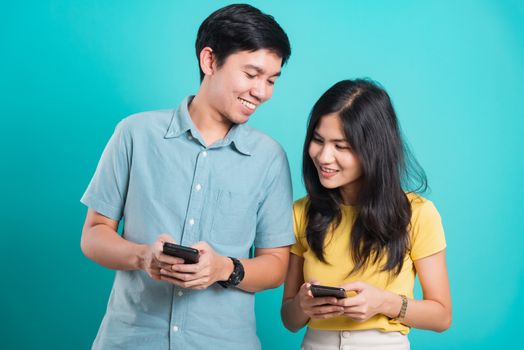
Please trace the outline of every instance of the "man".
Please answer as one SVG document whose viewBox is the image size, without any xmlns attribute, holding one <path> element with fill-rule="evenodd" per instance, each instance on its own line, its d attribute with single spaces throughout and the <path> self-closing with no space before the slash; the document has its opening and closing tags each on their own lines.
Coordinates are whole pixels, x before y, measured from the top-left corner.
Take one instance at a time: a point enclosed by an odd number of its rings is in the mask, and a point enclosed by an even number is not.
<svg viewBox="0 0 524 350">
<path fill-rule="evenodd" d="M 256 349 L 261 347 L 255 332 L 254 292 L 279 286 L 284 280 L 288 261 L 289 247 L 293 242 L 289 165 L 282 148 L 270 138 L 244 124 L 258 107 L 272 96 L 274 84 L 290 54 L 289 42 L 286 34 L 273 18 L 248 5 L 231 5 L 214 12 L 202 23 L 197 36 L 196 51 L 200 66 L 201 86 L 196 96 L 186 98 L 176 110 L 145 112 L 126 118 L 117 127 L 102 156 L 94 176 L 81 201 L 89 207 L 82 235 L 81 246 L 84 254 L 99 264 L 117 271 L 107 310 L 93 348 L 155 349 Z M 183 260 L 162 253 L 164 241 L 198 248 L 200 256 L 197 264 L 184 264 Z M 122 236 L 116 233 L 120 219 L 125 219 Z M 248 258 L 252 245 L 255 249 L 254 258 Z"/>
</svg>

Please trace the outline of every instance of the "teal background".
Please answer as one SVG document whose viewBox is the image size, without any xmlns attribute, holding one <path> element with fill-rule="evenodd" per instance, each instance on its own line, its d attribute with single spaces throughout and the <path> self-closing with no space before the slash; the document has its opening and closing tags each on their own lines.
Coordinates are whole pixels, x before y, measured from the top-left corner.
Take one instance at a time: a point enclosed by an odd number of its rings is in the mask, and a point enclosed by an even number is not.
<svg viewBox="0 0 524 350">
<path fill-rule="evenodd" d="M 345 78 L 370 77 L 381 82 L 390 93 L 408 141 L 427 172 L 432 190 L 428 197 L 435 202 L 443 218 L 448 241 L 448 260 L 454 309 L 453 324 L 445 334 L 415 330 L 409 335 L 414 349 L 476 349 L 509 348 L 521 339 L 519 333 L 524 291 L 522 199 L 524 195 L 522 176 L 524 169 L 523 152 L 524 6 L 522 1 L 465 1 L 255 1 L 249 2 L 274 16 L 288 33 L 294 52 L 276 86 L 274 97 L 256 113 L 249 123 L 273 135 L 287 150 L 292 171 L 295 199 L 305 194 L 300 175 L 301 151 L 308 112 L 320 94 L 335 82 Z M 0 341 L 2 349 L 89 349 L 104 313 L 114 274 L 83 257 L 78 244 L 86 210 L 79 202 L 105 145 L 118 121 L 133 112 L 174 107 L 187 95 L 198 90 L 198 69 L 193 47 L 198 26 L 205 17 L 228 1 L 55 1 L 43 0 L 4 3 L 0 12 L 0 156 L 0 234 L 2 281 L 0 292 Z M 265 349 L 298 349 L 302 333 L 292 334 L 283 328 L 279 315 L 281 288 L 257 294 L 258 333 Z"/>
</svg>

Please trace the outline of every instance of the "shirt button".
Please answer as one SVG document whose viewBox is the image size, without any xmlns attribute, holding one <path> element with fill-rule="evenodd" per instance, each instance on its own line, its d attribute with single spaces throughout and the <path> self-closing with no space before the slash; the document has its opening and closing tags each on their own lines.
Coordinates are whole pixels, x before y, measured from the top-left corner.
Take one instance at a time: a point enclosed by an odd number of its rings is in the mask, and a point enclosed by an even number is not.
<svg viewBox="0 0 524 350">
<path fill-rule="evenodd" d="M 202 154 L 203 157 L 207 157 L 207 152 L 205 151 L 203 151 Z"/>
<path fill-rule="evenodd" d="M 198 183 L 195 187 L 195 189 L 197 192 L 201 190 L 202 186 L 199 184 Z"/>
<path fill-rule="evenodd" d="M 347 331 L 343 331 L 342 334 L 343 337 L 346 338 L 350 337 L 350 332 Z"/>
<path fill-rule="evenodd" d="M 194 225 L 195 221 L 194 219 L 190 219 L 189 221 L 189 225 L 192 226 Z"/>
<path fill-rule="evenodd" d="M 178 296 L 183 296 L 183 292 L 182 291 L 178 291 L 177 295 L 178 293 Z"/>
<path fill-rule="evenodd" d="M 172 326 L 174 327 L 172 328 L 174 332 L 177 332 L 179 329 L 179 327 L 175 325 L 176 326 Z"/>
</svg>

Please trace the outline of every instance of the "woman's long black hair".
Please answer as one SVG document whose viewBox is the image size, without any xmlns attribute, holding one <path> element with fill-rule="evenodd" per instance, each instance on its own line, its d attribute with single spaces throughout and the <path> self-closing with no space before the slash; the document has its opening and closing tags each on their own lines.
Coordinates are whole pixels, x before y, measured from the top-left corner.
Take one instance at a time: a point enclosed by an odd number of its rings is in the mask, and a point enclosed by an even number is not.
<svg viewBox="0 0 524 350">
<path fill-rule="evenodd" d="M 306 233 L 308 243 L 319 260 L 326 263 L 323 251 L 326 232 L 340 225 L 342 197 L 339 188 L 327 189 L 321 185 L 318 173 L 312 160 L 309 155 L 309 148 L 315 130 L 321 118 L 325 115 L 335 113 L 339 115 L 347 141 L 360 161 L 362 170 L 356 204 L 356 218 L 351 231 L 350 250 L 354 265 L 351 274 L 365 268 L 370 263 L 374 264 L 387 254 L 387 260 L 380 270 L 391 272 L 396 275 L 401 271 L 405 255 L 409 249 L 408 228 L 411 217 L 411 206 L 405 192 L 410 190 L 418 192 L 423 191 L 427 188 L 427 180 L 424 172 L 402 141 L 399 124 L 388 94 L 375 83 L 368 80 L 345 80 L 337 83 L 325 92 L 315 104 L 310 114 L 303 152 L 303 178 L 309 197 L 307 212 L 308 219 Z"/>
</svg>

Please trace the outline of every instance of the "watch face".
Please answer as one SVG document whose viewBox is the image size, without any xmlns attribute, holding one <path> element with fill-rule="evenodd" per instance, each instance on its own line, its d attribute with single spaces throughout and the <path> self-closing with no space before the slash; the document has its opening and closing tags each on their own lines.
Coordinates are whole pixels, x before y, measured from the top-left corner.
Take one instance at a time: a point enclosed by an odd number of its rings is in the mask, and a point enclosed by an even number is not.
<svg viewBox="0 0 524 350">
<path fill-rule="evenodd" d="M 244 277 L 244 270 L 243 266 L 238 259 L 232 258 L 234 265 L 234 269 L 230 277 L 229 281 L 228 281 L 230 285 L 236 286 L 237 285 L 241 282 Z"/>
</svg>

